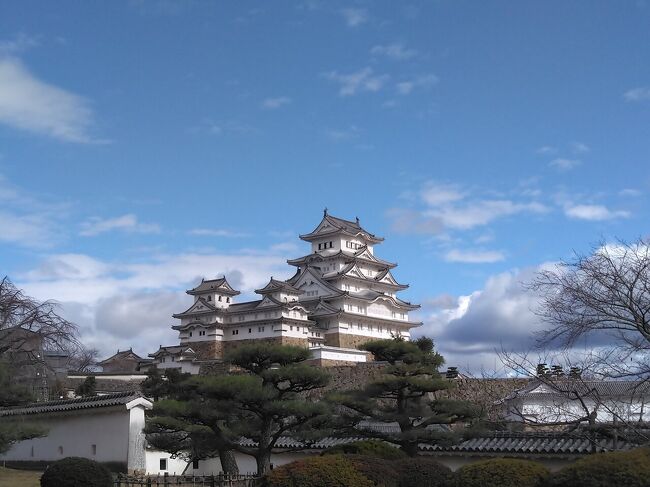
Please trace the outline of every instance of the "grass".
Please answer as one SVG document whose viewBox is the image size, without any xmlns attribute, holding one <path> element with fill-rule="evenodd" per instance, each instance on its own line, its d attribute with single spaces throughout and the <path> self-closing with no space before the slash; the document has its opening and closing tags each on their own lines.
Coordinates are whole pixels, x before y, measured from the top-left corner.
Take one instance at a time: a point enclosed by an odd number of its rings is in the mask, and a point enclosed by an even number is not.
<svg viewBox="0 0 650 487">
<path fill-rule="evenodd" d="M 9 469 L 0 467 L 0 487 L 40 487 L 40 478 L 43 472 L 26 471 Z"/>
</svg>

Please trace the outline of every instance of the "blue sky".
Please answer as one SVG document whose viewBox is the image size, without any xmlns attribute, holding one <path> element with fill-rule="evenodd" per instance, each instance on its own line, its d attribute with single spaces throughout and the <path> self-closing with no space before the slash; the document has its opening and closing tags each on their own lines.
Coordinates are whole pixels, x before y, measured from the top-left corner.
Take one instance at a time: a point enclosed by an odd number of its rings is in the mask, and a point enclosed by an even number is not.
<svg viewBox="0 0 650 487">
<path fill-rule="evenodd" d="M 474 367 L 492 361 L 494 348 L 504 344 L 522 348 L 538 324 L 528 310 L 535 301 L 518 286 L 540 266 L 588 249 L 602 239 L 633 239 L 648 234 L 650 175 L 650 3 L 589 1 L 509 2 L 430 1 L 426 2 L 222 2 L 137 0 L 121 2 L 13 2 L 0 5 L 0 270 L 37 298 L 55 298 L 84 331 L 84 340 L 106 352 L 132 344 L 140 353 L 174 341 L 169 314 L 184 307 L 188 298 L 181 293 L 194 279 L 227 273 L 247 293 L 271 276 L 291 275 L 283 260 L 304 254 L 308 247 L 295 237 L 314 228 L 326 207 L 341 217 L 359 216 L 364 226 L 387 239 L 376 252 L 400 264 L 395 275 L 411 285 L 404 298 L 424 304 L 420 317 L 450 361 Z"/>
</svg>

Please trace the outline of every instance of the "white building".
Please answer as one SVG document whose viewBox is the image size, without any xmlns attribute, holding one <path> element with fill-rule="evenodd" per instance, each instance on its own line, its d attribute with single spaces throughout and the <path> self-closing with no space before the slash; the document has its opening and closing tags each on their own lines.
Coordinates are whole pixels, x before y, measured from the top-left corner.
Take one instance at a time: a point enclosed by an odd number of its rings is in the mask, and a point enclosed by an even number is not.
<svg viewBox="0 0 650 487">
<path fill-rule="evenodd" d="M 79 399 L 50 401 L 19 407 L 0 409 L 0 416 L 3 422 L 30 422 L 44 427 L 47 431 L 47 436 L 23 441 L 12 446 L 6 454 L 0 456 L 0 460 L 19 462 L 52 462 L 69 456 L 84 457 L 100 462 L 108 462 L 124 465 L 129 471 L 144 470 L 146 466 L 145 455 L 145 437 L 143 430 L 145 423 L 145 410 L 152 408 L 152 403 L 138 393 L 130 392 L 118 393 Z"/>
<path fill-rule="evenodd" d="M 579 422 L 611 423 L 616 422 L 623 424 L 650 421 L 650 384 L 646 381 L 615 381 L 585 380 L 578 378 L 567 378 L 551 380 L 536 380 L 505 398 L 504 403 L 506 419 L 534 425 L 557 424 Z"/>
<path fill-rule="evenodd" d="M 172 327 L 179 332 L 180 345 L 176 347 L 162 347 L 151 356 L 157 366 L 163 368 L 174 367 L 189 371 L 198 370 L 201 361 L 221 359 L 226 349 L 251 340 L 260 340 L 310 347 L 314 352 L 314 360 L 323 365 L 364 361 L 366 356 L 358 351 L 358 346 L 367 341 L 398 336 L 410 338 L 410 329 L 422 323 L 409 321 L 408 312 L 420 307 L 399 299 L 396 295 L 409 286 L 397 282 L 391 271 L 398 265 L 375 257 L 375 247 L 384 240 L 368 232 L 357 221 L 350 221 L 332 216 L 325 210 L 322 220 L 314 230 L 299 237 L 310 244 L 310 253 L 287 262 L 297 270 L 288 280 L 270 279 L 267 285 L 255 291 L 261 297 L 257 300 L 238 303 L 235 299 L 240 293 L 229 284 L 226 278 L 206 280 L 187 292 L 194 297 L 194 303 L 186 310 L 173 316 L 181 321 Z"/>
</svg>

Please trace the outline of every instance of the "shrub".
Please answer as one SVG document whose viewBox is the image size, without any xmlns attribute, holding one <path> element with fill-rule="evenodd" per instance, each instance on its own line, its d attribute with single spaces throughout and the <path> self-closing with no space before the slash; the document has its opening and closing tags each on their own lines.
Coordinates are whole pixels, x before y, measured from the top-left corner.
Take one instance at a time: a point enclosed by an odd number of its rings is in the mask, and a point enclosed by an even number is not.
<svg viewBox="0 0 650 487">
<path fill-rule="evenodd" d="M 463 466 L 456 472 L 457 484 L 464 487 L 542 487 L 549 474 L 548 469 L 537 462 L 519 459 L 495 458 Z"/>
<path fill-rule="evenodd" d="M 390 460 L 395 459 L 405 458 L 406 454 L 402 450 L 383 441 L 377 440 L 363 440 L 345 444 L 337 445 L 323 452 L 323 455 L 334 454 L 349 454 L 371 456 Z"/>
<path fill-rule="evenodd" d="M 67 457 L 50 465 L 41 478 L 41 487 L 113 487 L 113 479 L 109 470 L 100 464 L 89 459 L 73 457 Z"/>
<path fill-rule="evenodd" d="M 399 487 L 450 487 L 454 485 L 454 476 L 450 469 L 431 458 L 423 457 L 412 457 L 399 460 L 393 462 L 399 476 Z"/>
<path fill-rule="evenodd" d="M 357 455 L 348 455 L 344 458 L 351 462 L 355 469 L 371 481 L 375 487 L 399 487 L 399 475 L 392 461 L 375 456 Z"/>
<path fill-rule="evenodd" d="M 612 452 L 595 454 L 580 460 L 564 468 L 552 476 L 550 485 L 561 487 L 567 486 L 576 487 L 615 487 L 619 486 L 630 487 L 650 487 L 650 449 L 644 448 L 624 452 Z"/>
<path fill-rule="evenodd" d="M 340 455 L 328 455 L 315 457 L 297 461 L 276 468 L 266 476 L 265 484 L 268 487 L 373 487 L 373 483 L 361 473 L 355 469 L 352 463 Z"/>
</svg>

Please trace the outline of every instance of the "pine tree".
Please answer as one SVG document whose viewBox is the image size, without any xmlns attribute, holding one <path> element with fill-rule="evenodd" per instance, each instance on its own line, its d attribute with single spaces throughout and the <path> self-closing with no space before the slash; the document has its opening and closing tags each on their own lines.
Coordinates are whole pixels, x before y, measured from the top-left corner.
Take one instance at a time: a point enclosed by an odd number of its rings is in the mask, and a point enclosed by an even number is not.
<svg viewBox="0 0 650 487">
<path fill-rule="evenodd" d="M 435 397 L 453 387 L 452 383 L 441 376 L 438 369 L 444 364 L 444 358 L 434 350 L 433 340 L 425 337 L 410 342 L 399 338 L 392 340 L 379 340 L 366 343 L 361 348 L 372 353 L 376 361 L 386 362 L 381 375 L 360 390 L 332 394 L 329 398 L 343 407 L 341 419 L 350 434 L 379 438 L 397 445 L 410 456 L 418 454 L 418 444 L 451 441 L 456 435 L 450 430 L 449 425 L 468 421 L 476 416 L 475 408 L 467 402 L 439 398 Z M 385 424 L 397 424 L 399 432 L 385 432 L 378 428 L 369 426 L 367 422 Z"/>
<path fill-rule="evenodd" d="M 75 395 L 82 397 L 92 397 L 97 395 L 96 390 L 96 380 L 94 376 L 88 376 L 75 390 Z"/>
<path fill-rule="evenodd" d="M 179 384 L 173 399 L 159 401 L 154 406 L 153 417 L 149 418 L 147 429 L 149 441 L 155 446 L 174 453 L 188 452 L 196 458 L 207 458 L 230 448 L 256 458 L 258 475 L 264 475 L 270 468 L 271 451 L 280 437 L 289 434 L 296 435 L 317 428 L 326 421 L 328 410 L 325 404 L 306 401 L 300 393 L 325 386 L 329 378 L 327 371 L 304 364 L 310 353 L 306 348 L 258 343 L 239 347 L 228 356 L 229 363 L 241 369 L 242 373 L 230 375 L 195 376 Z M 246 447 L 240 440 L 243 436 L 255 445 Z"/>
</svg>

